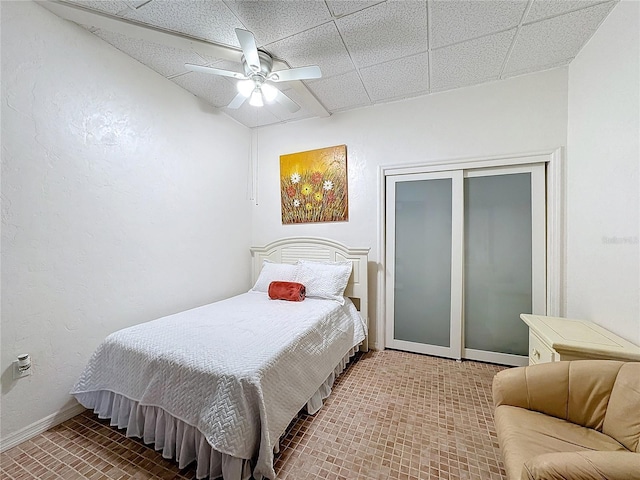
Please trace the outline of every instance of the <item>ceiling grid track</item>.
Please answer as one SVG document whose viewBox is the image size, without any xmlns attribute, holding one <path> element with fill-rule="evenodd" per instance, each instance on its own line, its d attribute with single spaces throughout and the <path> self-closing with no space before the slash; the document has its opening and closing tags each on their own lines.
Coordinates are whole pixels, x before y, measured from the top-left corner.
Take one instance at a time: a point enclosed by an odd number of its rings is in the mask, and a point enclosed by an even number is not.
<svg viewBox="0 0 640 480">
<path fill-rule="evenodd" d="M 516 33 L 515 33 L 501 67 L 498 75 L 498 79 L 503 79 L 505 70 L 510 58 L 516 43 L 519 37 L 520 30 L 524 24 L 524 21 L 527 17 L 532 7 L 534 0 L 529 0 L 527 5 L 524 11 L 521 19 L 516 28 Z"/>
</svg>

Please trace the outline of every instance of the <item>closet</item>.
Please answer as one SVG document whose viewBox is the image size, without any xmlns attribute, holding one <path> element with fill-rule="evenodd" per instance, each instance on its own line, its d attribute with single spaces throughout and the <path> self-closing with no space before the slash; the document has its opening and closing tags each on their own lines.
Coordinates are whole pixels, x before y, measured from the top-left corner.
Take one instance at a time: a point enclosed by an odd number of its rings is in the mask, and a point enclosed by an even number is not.
<svg viewBox="0 0 640 480">
<path fill-rule="evenodd" d="M 526 364 L 528 355 L 528 329 L 518 316 L 522 313 L 546 314 L 545 163 L 456 168 L 451 166 L 385 175 L 386 319 L 385 347 L 458 359 L 464 358 L 513 365 Z"/>
</svg>

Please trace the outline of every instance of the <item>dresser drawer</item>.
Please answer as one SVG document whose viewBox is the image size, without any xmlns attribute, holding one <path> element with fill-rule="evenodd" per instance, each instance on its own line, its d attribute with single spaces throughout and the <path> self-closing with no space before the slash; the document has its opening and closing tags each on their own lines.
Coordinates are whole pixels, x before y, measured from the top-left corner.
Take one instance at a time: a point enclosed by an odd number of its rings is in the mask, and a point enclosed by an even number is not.
<svg viewBox="0 0 640 480">
<path fill-rule="evenodd" d="M 553 362 L 555 359 L 554 354 L 555 352 L 550 348 L 540 339 L 532 332 L 530 330 L 529 337 L 529 364 L 533 364 Z"/>
</svg>

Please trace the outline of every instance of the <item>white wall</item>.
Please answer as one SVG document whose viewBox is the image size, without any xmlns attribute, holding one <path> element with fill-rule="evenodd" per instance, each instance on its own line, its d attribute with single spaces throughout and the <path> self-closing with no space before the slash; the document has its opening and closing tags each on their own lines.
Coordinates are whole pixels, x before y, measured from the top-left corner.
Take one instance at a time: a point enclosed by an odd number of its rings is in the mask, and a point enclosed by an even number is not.
<svg viewBox="0 0 640 480">
<path fill-rule="evenodd" d="M 567 316 L 591 320 L 640 345 L 640 272 L 639 239 L 640 91 L 640 2 L 623 0 L 613 10 L 569 67 L 569 104 L 567 161 Z"/>
<path fill-rule="evenodd" d="M 117 329 L 203 304 L 246 290 L 250 284 L 250 204 L 247 193 L 250 131 L 201 103 L 196 98 L 81 28 L 58 18 L 33 2 L 1 2 L 2 63 L 2 439 L 16 438 L 23 428 L 75 405 L 68 392 L 94 349 L 107 334 Z M 10 363 L 23 351 L 33 355 L 34 375 L 13 382 Z"/>
<path fill-rule="evenodd" d="M 633 341 L 640 342 L 638 226 L 640 203 L 638 196 L 638 57 L 638 3 L 621 1 L 568 70 L 556 70 L 300 122 L 263 128 L 257 131 L 257 204 L 251 208 L 246 198 L 249 131 L 80 28 L 58 18 L 31 2 L 1 2 L 2 56 L 2 438 L 14 436 L 20 429 L 74 404 L 67 393 L 96 344 L 110 331 L 243 291 L 249 283 L 248 246 L 292 235 L 314 235 L 334 238 L 352 246 L 370 246 L 370 324 L 375 326 L 379 222 L 378 166 L 547 150 L 568 144 L 567 197 L 567 315 L 592 319 Z M 343 223 L 283 226 L 279 218 L 279 155 L 344 143 L 348 149 L 350 220 Z M 11 361 L 22 351 L 34 356 L 34 375 L 18 381 L 11 380 Z M 373 342 L 381 336 L 372 331 Z"/>
<path fill-rule="evenodd" d="M 253 243 L 260 244 L 283 236 L 306 235 L 329 237 L 352 246 L 370 247 L 370 304 L 369 313 L 371 337 L 374 342 L 383 338 L 375 330 L 376 270 L 381 259 L 377 244 L 379 221 L 378 169 L 380 165 L 426 162 L 462 157 L 477 157 L 555 149 L 566 144 L 567 109 L 567 69 L 557 69 L 541 73 L 389 104 L 336 114 L 326 119 L 316 119 L 262 128 L 257 131 L 258 155 L 257 189 L 258 205 L 253 208 Z M 349 222 L 300 225 L 282 225 L 280 214 L 279 179 L 279 155 L 318 148 L 346 143 L 348 159 Z"/>
</svg>

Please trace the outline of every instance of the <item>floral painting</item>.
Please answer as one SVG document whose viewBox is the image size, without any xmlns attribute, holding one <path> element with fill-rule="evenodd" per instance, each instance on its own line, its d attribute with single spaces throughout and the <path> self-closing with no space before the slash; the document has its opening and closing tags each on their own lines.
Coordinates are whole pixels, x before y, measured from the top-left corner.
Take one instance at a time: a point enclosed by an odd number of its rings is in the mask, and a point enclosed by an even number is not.
<svg viewBox="0 0 640 480">
<path fill-rule="evenodd" d="M 280 156 L 282 224 L 286 224 L 343 221 L 348 220 L 347 166 L 346 145 L 330 147 Z"/>
</svg>

